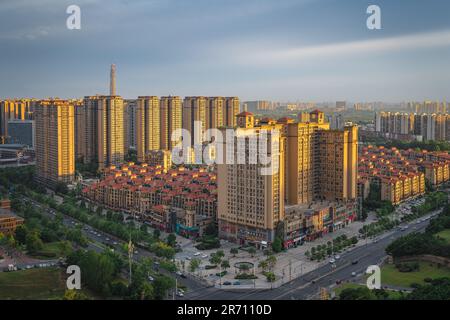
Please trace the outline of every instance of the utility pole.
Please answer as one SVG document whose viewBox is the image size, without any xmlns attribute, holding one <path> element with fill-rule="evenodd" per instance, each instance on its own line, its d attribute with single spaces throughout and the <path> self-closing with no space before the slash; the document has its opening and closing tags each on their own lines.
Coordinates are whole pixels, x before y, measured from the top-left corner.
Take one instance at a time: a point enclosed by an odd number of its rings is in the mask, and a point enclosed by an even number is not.
<svg viewBox="0 0 450 320">
<path fill-rule="evenodd" d="M 134 246 L 131 240 L 131 236 L 129 242 L 128 246 L 128 250 L 129 266 L 129 285 L 131 285 L 132 277 L 132 261 L 134 249 Z"/>
<path fill-rule="evenodd" d="M 289 263 L 289 281 L 293 280 L 292 279 L 292 261 L 290 258 Z"/>
</svg>

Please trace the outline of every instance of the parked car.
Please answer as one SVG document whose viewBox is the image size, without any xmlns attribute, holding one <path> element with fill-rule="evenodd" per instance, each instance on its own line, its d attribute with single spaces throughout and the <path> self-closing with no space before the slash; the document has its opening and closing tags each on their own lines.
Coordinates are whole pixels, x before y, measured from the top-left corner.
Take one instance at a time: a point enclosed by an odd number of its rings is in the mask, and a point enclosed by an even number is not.
<svg viewBox="0 0 450 320">
<path fill-rule="evenodd" d="M 352 265 L 354 265 L 358 264 L 358 260 L 353 260 L 352 263 Z"/>
<path fill-rule="evenodd" d="M 353 272 L 351 273 L 352 277 L 356 277 L 356 272 Z"/>
<path fill-rule="evenodd" d="M 236 281 L 232 284 L 235 285 L 239 285 L 242 284 L 238 281 Z"/>
<path fill-rule="evenodd" d="M 228 286 L 232 284 L 230 281 L 225 281 L 223 284 L 223 285 Z"/>
</svg>

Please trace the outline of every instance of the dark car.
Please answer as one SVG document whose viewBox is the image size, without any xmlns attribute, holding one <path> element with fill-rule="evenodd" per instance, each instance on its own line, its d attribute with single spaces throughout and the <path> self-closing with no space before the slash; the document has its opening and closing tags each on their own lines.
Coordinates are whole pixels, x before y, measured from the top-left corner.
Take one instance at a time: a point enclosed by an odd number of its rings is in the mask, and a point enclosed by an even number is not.
<svg viewBox="0 0 450 320">
<path fill-rule="evenodd" d="M 231 282 L 227 281 L 226 281 L 222 284 L 226 286 L 232 285 L 231 284 Z"/>
<path fill-rule="evenodd" d="M 354 265 L 358 264 L 358 260 L 353 260 L 352 263 L 352 265 Z"/>
<path fill-rule="evenodd" d="M 336 285 L 340 285 L 342 282 L 342 280 L 336 280 Z"/>
</svg>

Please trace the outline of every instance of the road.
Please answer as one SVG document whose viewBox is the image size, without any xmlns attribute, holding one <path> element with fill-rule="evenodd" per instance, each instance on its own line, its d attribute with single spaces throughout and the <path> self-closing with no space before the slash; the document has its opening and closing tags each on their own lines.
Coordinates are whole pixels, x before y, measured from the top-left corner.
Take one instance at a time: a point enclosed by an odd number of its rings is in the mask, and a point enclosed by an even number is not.
<svg viewBox="0 0 450 320">
<path fill-rule="evenodd" d="M 317 269 L 278 288 L 271 290 L 251 290 L 233 291 L 210 288 L 191 292 L 185 295 L 184 299 L 189 300 L 299 300 L 310 299 L 317 294 L 321 287 L 328 287 L 338 281 L 348 281 L 354 279 L 351 273 L 355 272 L 357 276 L 363 274 L 369 265 L 377 265 L 386 256 L 385 249 L 393 240 L 412 232 L 423 232 L 430 221 L 428 220 L 418 223 L 414 222 L 410 223 L 408 229 L 403 231 L 396 229 L 381 235 L 377 242 L 370 241 L 366 244 L 341 255 L 341 257 L 336 264 L 335 270 L 329 264 L 318 268 Z M 357 264 L 353 264 L 352 261 L 357 261 Z"/>
<path fill-rule="evenodd" d="M 123 246 L 126 242 L 112 235 L 108 234 L 76 220 L 67 215 L 61 213 L 63 217 L 63 223 L 65 226 L 74 228 L 78 224 L 83 225 L 82 231 L 85 236 L 90 240 L 87 249 L 100 253 L 107 249 L 108 247 L 118 252 L 121 252 Z M 210 287 L 206 286 L 201 282 L 195 279 L 189 277 L 183 278 L 158 267 L 158 271 L 169 276 L 176 278 L 179 286 L 185 286 L 190 291 L 199 291 Z M 161 259 L 147 250 L 141 248 L 137 248 L 133 256 L 133 260 L 137 262 L 145 258 L 152 258 L 155 262 Z M 41 209 L 43 213 L 52 218 L 56 215 L 56 211 L 50 208 L 44 206 L 38 202 L 28 197 L 22 197 L 22 199 Z"/>
</svg>

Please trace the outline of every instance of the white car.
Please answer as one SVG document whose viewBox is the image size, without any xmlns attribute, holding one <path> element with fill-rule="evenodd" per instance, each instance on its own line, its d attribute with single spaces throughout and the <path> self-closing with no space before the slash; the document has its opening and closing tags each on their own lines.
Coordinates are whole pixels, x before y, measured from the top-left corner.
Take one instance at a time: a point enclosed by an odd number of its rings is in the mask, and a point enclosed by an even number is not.
<svg viewBox="0 0 450 320">
<path fill-rule="evenodd" d="M 207 254 L 203 254 L 201 257 L 205 259 L 206 258 L 209 256 Z"/>
<path fill-rule="evenodd" d="M 335 259 L 331 258 L 329 261 L 330 264 L 334 264 L 335 263 Z"/>
<path fill-rule="evenodd" d="M 200 252 L 196 252 L 194 255 L 194 256 L 198 256 L 202 254 Z"/>
<path fill-rule="evenodd" d="M 184 294 L 180 292 L 179 293 L 178 291 L 177 296 L 182 297 L 184 296 Z"/>
<path fill-rule="evenodd" d="M 340 259 L 340 255 L 335 255 L 334 259 L 335 257 L 335 260 L 339 260 Z"/>
<path fill-rule="evenodd" d="M 356 277 L 356 272 L 353 272 L 351 273 L 352 277 Z"/>
</svg>

